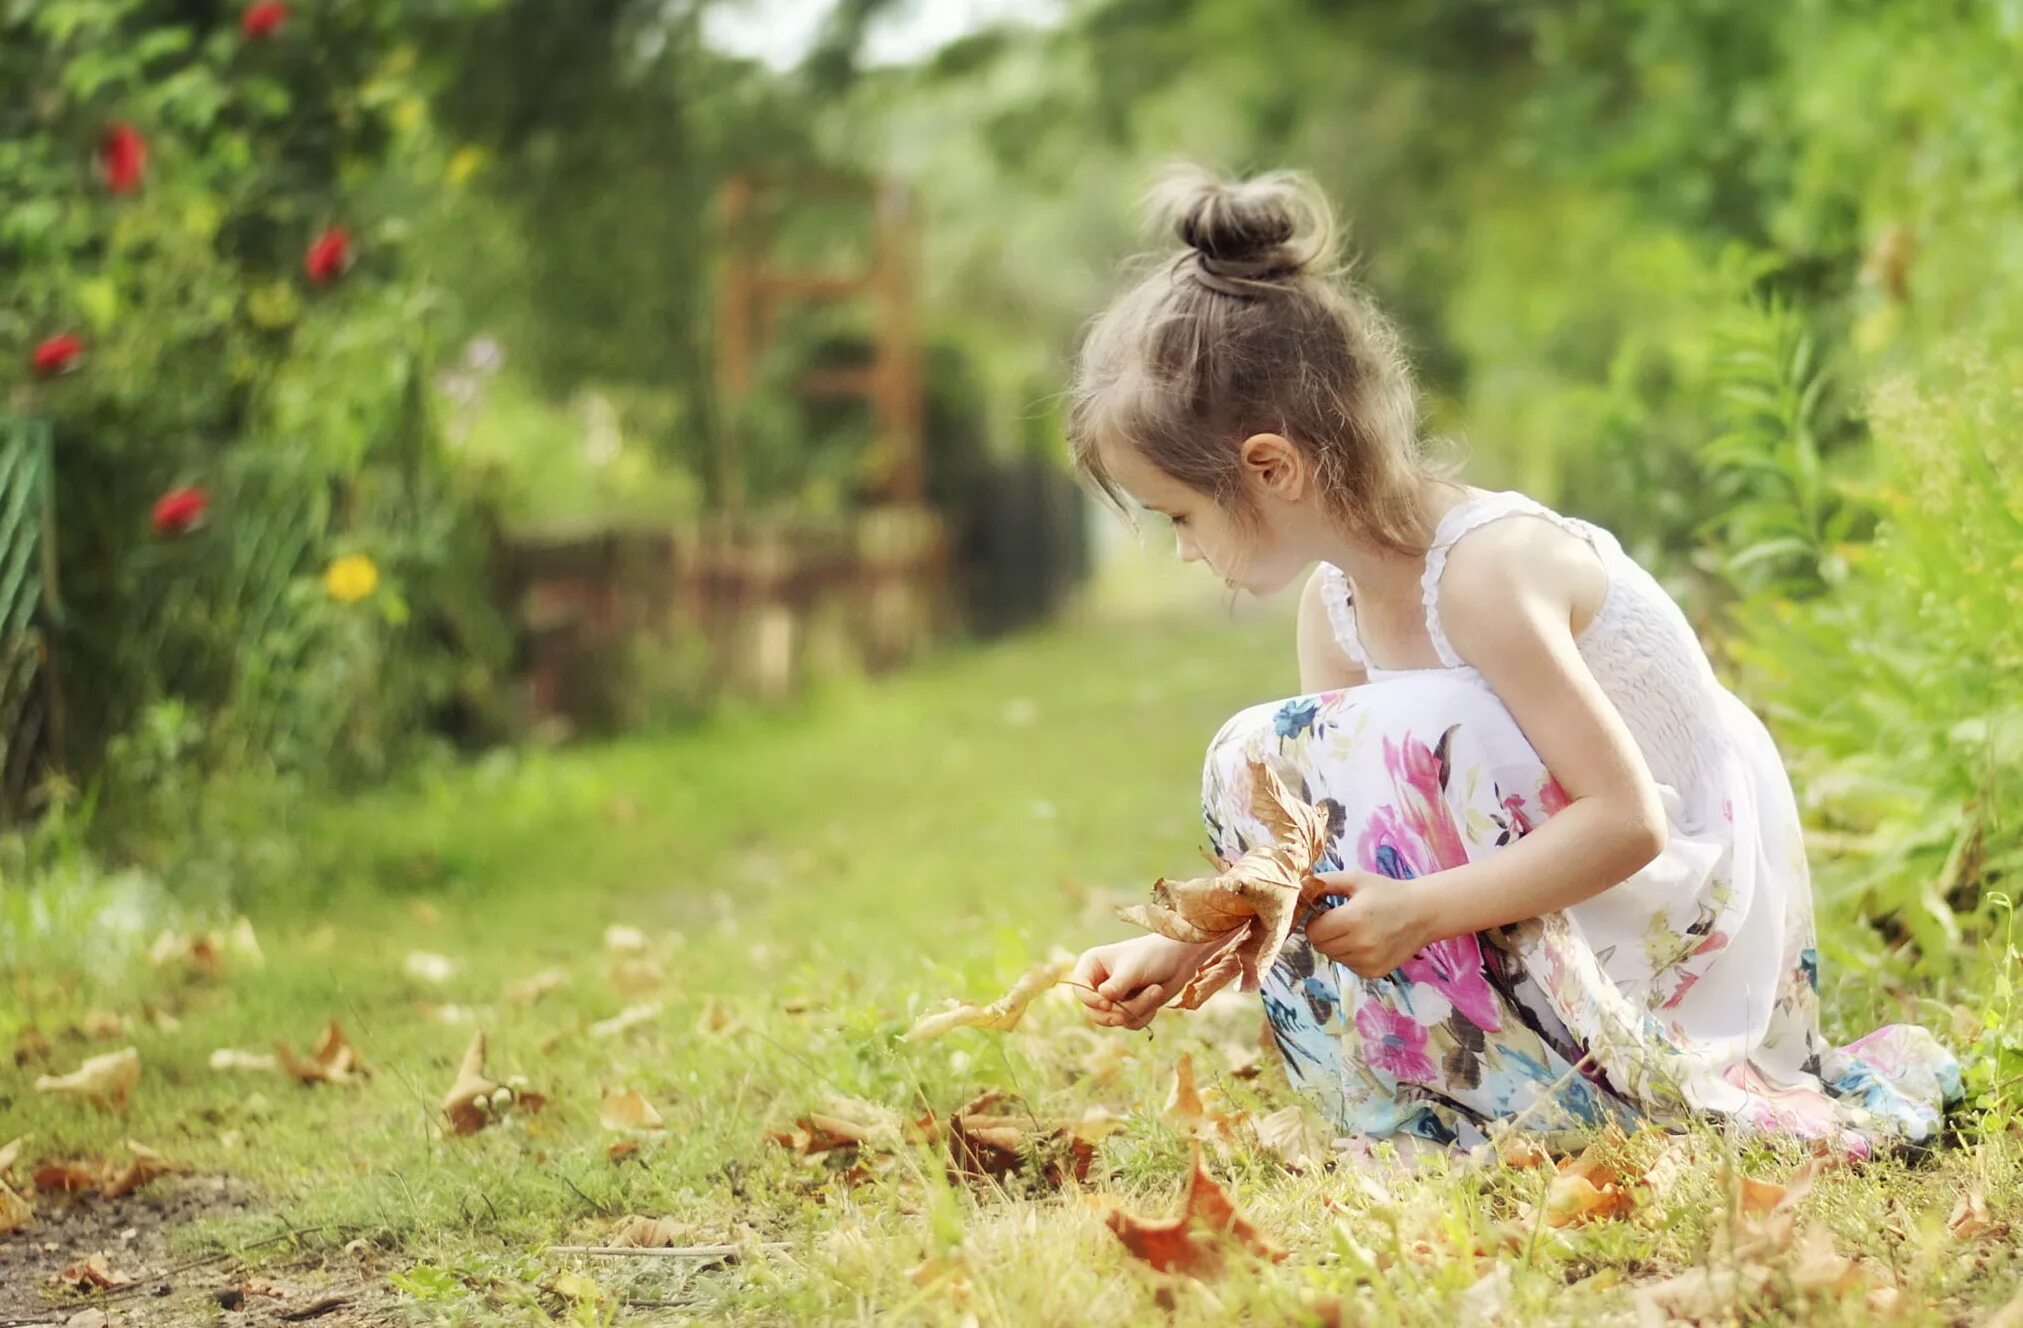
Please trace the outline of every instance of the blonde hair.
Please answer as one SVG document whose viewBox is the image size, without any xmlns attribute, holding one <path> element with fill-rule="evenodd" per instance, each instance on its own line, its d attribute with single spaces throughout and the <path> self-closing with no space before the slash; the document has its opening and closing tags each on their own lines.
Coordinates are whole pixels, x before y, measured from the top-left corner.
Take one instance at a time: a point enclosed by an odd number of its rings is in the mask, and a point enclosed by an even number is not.
<svg viewBox="0 0 2023 1328">
<path fill-rule="evenodd" d="M 1070 397 L 1068 432 L 1075 465 L 1129 521 L 1124 496 L 1099 459 L 1098 442 L 1130 446 L 1161 471 L 1214 501 L 1241 525 L 1253 526 L 1259 514 L 1242 478 L 1238 448 L 1256 432 L 1278 432 L 1312 461 L 1321 501 L 1345 527 L 1399 554 L 1423 554 L 1428 536 L 1419 498 L 1425 479 L 1449 480 L 1459 465 L 1452 459 L 1435 460 L 1420 437 L 1417 395 L 1395 326 L 1348 279 L 1337 255 L 1337 229 L 1325 196 L 1301 173 L 1282 170 L 1228 183 L 1197 165 L 1167 167 L 1146 197 L 1148 213 L 1185 246 L 1137 259 L 1153 269 L 1093 320 L 1082 345 Z"/>
</svg>

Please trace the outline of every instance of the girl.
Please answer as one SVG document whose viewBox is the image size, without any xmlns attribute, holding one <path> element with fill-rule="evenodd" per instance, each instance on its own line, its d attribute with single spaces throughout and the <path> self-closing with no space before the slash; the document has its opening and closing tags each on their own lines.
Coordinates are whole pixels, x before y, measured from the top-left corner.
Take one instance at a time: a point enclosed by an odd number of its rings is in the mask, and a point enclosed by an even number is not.
<svg viewBox="0 0 2023 1328">
<path fill-rule="evenodd" d="M 1206 753 L 1202 810 L 1215 851 L 1232 860 L 1269 834 L 1252 814 L 1250 762 L 1266 761 L 1294 793 L 1328 811 L 1334 839 L 1315 872 L 1330 891 L 1276 957 L 1260 995 L 1289 1076 L 1346 1134 L 1475 1146 L 1496 1118 L 1549 1132 L 1710 1112 L 1751 1130 L 1825 1141 L 1864 1155 L 1880 1139 L 1928 1140 L 1960 1087 L 1956 1062 L 1924 1029 L 1897 1024 L 1841 1048 L 1820 1038 L 1810 884 L 1795 800 L 1769 732 L 1718 680 L 1679 607 L 1607 530 L 1512 492 L 1471 487 L 1421 445 L 1414 388 L 1393 327 L 1331 264 L 1334 230 L 1325 200 L 1300 176 L 1280 171 L 1235 185 L 1183 166 L 1164 176 L 1150 200 L 1183 242 L 1095 321 L 1080 356 L 1069 425 L 1076 464 L 1126 516 L 1125 497 L 1172 520 L 1182 560 L 1206 562 L 1230 587 L 1270 596 L 1318 561 L 1302 588 L 1296 636 L 1302 695 L 1245 708 L 1225 723 Z M 1073 974 L 1095 1023 L 1139 1029 L 1183 986 L 1209 948 L 1150 935 L 1086 951 Z"/>
</svg>

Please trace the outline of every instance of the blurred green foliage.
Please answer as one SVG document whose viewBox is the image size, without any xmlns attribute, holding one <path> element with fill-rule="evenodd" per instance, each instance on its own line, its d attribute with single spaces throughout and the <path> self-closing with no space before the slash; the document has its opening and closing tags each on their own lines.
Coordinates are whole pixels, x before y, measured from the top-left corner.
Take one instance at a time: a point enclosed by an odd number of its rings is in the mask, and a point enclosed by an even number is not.
<svg viewBox="0 0 2023 1328">
<path fill-rule="evenodd" d="M 417 276 L 411 248 L 418 217 L 443 195 L 444 149 L 431 124 L 416 51 L 403 35 L 421 8 L 393 2 L 291 7 L 273 32 L 247 31 L 240 6 L 155 0 L 52 0 L 0 6 L 0 268 L 9 274 L 0 312 L 0 403 L 53 424 L 61 627 L 55 639 L 68 765 L 100 778 L 136 823 L 188 814 L 158 769 L 162 732 L 175 733 L 173 763 L 186 774 L 225 769 L 352 778 L 381 775 L 433 728 L 484 729 L 507 640 L 485 593 L 491 541 L 485 497 L 443 454 L 427 379 L 444 325 L 444 292 Z M 83 356 L 59 377 L 35 372 L 34 349 L 62 333 L 83 339 Z M 349 598 L 324 582 L 326 568 L 349 554 L 377 571 L 371 593 Z M 179 488 L 204 495 L 200 522 L 164 524 L 154 504 Z M 103 157 L 116 125 L 145 151 L 122 177 Z M 436 17 L 484 7 L 443 0 Z"/>
</svg>

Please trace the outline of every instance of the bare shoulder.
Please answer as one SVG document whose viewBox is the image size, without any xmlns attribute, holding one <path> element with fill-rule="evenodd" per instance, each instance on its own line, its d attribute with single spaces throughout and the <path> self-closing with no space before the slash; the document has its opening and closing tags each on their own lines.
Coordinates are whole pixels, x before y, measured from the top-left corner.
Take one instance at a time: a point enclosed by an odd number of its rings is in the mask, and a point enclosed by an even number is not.
<svg viewBox="0 0 2023 1328">
<path fill-rule="evenodd" d="M 1576 636 L 1599 609 L 1607 587 L 1607 572 L 1595 550 L 1584 537 L 1535 513 L 1515 513 L 1471 529 L 1451 546 L 1437 592 L 1443 625 L 1458 647 L 1476 623 L 1510 622 L 1512 617 L 1543 613 L 1565 622 Z"/>
</svg>

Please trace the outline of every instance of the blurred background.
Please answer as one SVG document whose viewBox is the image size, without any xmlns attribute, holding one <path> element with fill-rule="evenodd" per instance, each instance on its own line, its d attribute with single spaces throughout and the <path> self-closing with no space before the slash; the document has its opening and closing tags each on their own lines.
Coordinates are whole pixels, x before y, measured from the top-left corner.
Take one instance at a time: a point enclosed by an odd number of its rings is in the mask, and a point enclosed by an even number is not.
<svg viewBox="0 0 2023 1328">
<path fill-rule="evenodd" d="M 1349 223 L 1360 274 L 1406 328 L 1429 398 L 1430 426 L 1468 446 L 1477 483 L 1516 487 L 1610 526 L 1675 589 L 1730 678 L 1773 721 L 1841 890 L 1890 938 L 1941 954 L 1994 917 L 1986 895 L 2018 861 L 2016 758 L 2023 753 L 2023 3 L 1474 0 L 1339 6 L 1309 0 L 0 0 L 0 874 L 19 883 L 56 863 L 144 872 L 169 892 L 228 901 L 266 871 L 232 847 L 291 800 L 415 777 L 590 734 L 677 734 L 735 711 L 800 707 L 1007 635 L 1192 614 L 1231 628 L 1211 582 L 1093 507 L 1064 467 L 1060 397 L 1080 323 L 1117 287 L 1116 263 L 1147 244 L 1136 202 L 1155 168 L 1176 155 L 1239 172 L 1291 165 L 1314 173 Z M 1217 707 L 1294 691 L 1289 605 L 1236 607 L 1263 622 L 1282 671 L 1219 674 Z"/>
</svg>

